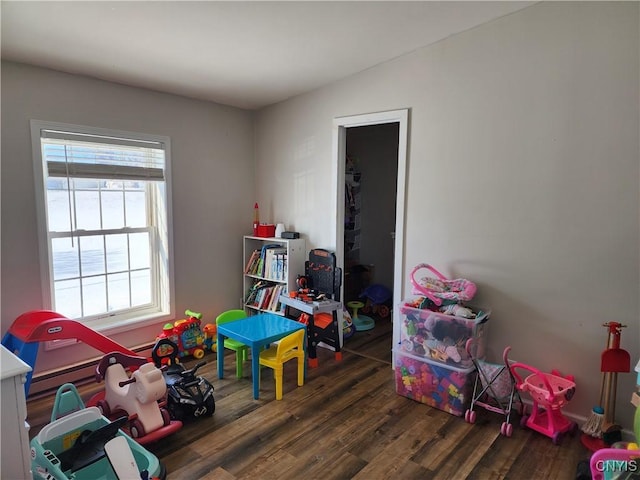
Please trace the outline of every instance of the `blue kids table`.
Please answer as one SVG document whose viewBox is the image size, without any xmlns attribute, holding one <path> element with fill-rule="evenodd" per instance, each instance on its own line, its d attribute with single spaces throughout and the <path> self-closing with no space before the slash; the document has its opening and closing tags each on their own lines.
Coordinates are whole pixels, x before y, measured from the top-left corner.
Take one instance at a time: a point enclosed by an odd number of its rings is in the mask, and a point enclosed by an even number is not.
<svg viewBox="0 0 640 480">
<path fill-rule="evenodd" d="M 231 338 L 241 342 L 250 347 L 251 353 L 253 389 L 254 399 L 259 399 L 260 372 L 259 355 L 261 350 L 270 344 L 298 330 L 306 328 L 304 324 L 275 314 L 267 313 L 263 313 L 222 324 L 217 326 L 218 345 L 224 345 L 224 338 Z M 224 375 L 224 348 L 217 348 L 217 364 L 218 376 L 221 380 Z"/>
</svg>

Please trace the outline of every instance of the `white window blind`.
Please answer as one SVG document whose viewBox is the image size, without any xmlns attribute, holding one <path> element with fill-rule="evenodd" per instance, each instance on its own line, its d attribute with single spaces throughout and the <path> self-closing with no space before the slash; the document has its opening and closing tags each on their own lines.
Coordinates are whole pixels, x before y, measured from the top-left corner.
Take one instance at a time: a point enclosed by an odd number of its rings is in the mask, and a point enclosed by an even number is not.
<svg viewBox="0 0 640 480">
<path fill-rule="evenodd" d="M 44 129 L 41 133 L 42 144 L 49 177 L 95 178 L 133 180 L 151 180 L 160 181 L 164 180 L 164 169 L 165 151 L 164 144 L 158 142 L 138 141 L 130 139 L 80 134 L 48 130 Z"/>
</svg>

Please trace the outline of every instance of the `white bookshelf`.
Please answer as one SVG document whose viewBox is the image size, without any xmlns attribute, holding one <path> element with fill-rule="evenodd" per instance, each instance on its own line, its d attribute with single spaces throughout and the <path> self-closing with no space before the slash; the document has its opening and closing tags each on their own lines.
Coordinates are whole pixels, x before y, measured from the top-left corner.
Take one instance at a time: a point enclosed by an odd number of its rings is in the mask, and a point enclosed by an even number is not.
<svg viewBox="0 0 640 480">
<path fill-rule="evenodd" d="M 264 311 L 283 314 L 283 308 L 277 299 L 280 294 L 284 295 L 291 291 L 297 290 L 296 282 L 298 275 L 303 275 L 305 262 L 307 258 L 305 239 L 288 239 L 269 237 L 243 236 L 243 297 L 242 302 L 245 310 L 249 315 Z M 262 252 L 263 247 L 274 245 L 263 259 L 263 265 L 270 259 L 269 265 L 273 268 L 263 269 L 257 272 L 247 271 L 247 267 L 253 252 L 258 250 Z M 265 290 L 254 297 L 250 297 L 249 293 L 252 289 L 256 291 Z M 255 285 L 265 287 L 259 289 Z"/>
</svg>

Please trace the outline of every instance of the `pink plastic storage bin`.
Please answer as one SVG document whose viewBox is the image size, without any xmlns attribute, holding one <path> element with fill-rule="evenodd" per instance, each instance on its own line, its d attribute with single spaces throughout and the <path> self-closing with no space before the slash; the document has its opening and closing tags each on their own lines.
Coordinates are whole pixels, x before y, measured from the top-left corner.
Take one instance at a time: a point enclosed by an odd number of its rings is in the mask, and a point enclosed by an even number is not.
<svg viewBox="0 0 640 480">
<path fill-rule="evenodd" d="M 487 331 L 487 324 L 490 314 L 490 310 L 468 306 L 477 316 L 469 319 L 445 314 L 425 309 L 420 309 L 409 306 L 404 302 L 400 307 L 400 343 L 399 347 L 402 352 L 418 357 L 426 358 L 432 361 L 460 368 L 466 368 L 474 366 L 465 348 L 465 344 L 470 337 L 476 339 L 476 358 L 484 358 L 485 342 Z"/>
<path fill-rule="evenodd" d="M 464 369 L 446 365 L 423 358 L 418 357 L 394 350 L 394 356 L 396 392 L 400 395 L 457 416 L 462 416 L 468 407 L 470 402 L 473 385 L 473 367 Z"/>
</svg>

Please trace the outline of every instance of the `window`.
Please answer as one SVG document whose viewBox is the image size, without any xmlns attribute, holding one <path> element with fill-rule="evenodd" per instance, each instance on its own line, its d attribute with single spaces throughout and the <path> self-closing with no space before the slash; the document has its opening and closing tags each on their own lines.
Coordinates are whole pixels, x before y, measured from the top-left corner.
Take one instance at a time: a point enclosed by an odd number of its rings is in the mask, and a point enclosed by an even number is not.
<svg viewBox="0 0 640 480">
<path fill-rule="evenodd" d="M 41 265 L 45 306 L 69 318 L 75 319 L 96 330 L 130 327 L 132 323 L 174 315 L 171 310 L 172 274 L 171 216 L 169 138 L 38 121 L 32 121 L 31 126 L 36 178 L 36 189 L 41 251 Z"/>
</svg>

